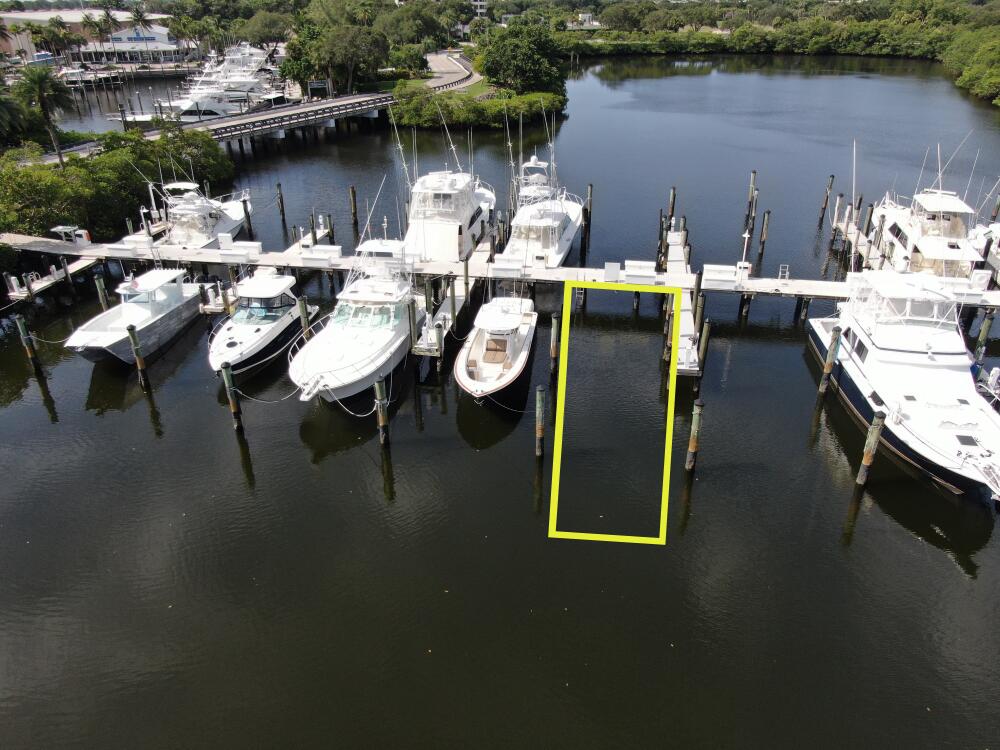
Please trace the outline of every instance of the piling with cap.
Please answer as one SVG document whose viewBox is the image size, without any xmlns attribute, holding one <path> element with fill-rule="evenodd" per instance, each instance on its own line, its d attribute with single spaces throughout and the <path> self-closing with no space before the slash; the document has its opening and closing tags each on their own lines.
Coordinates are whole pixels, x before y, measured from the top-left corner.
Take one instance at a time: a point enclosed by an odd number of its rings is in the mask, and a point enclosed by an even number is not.
<svg viewBox="0 0 1000 750">
<path fill-rule="evenodd" d="M 695 400 L 692 413 L 692 418 L 688 449 L 685 462 L 685 469 L 690 472 L 694 470 L 696 463 L 699 444 L 699 440 L 702 416 L 704 405 L 703 399 L 699 398 Z"/>
<path fill-rule="evenodd" d="M 286 216 L 284 198 L 281 184 L 279 181 L 276 185 L 277 197 L 277 204 L 282 225 L 286 225 Z"/>
<path fill-rule="evenodd" d="M 831 338 L 825 359 L 823 370 L 819 387 L 819 395 L 825 394 L 828 388 L 834 366 L 835 366 L 838 356 L 842 330 L 840 326 L 835 326 L 832 330 Z"/>
<path fill-rule="evenodd" d="M 106 290 L 103 276 L 96 274 L 94 278 L 99 302 L 103 311 L 109 310 L 109 304 Z"/>
<path fill-rule="evenodd" d="M 856 479 L 856 485 L 861 486 L 866 484 L 879 442 L 881 433 L 883 429 L 886 415 L 882 410 L 875 413 L 866 438 L 862 460 Z"/>
<path fill-rule="evenodd" d="M 233 373 L 229 362 L 224 362 L 221 366 L 222 374 L 228 402 L 233 421 L 233 429 L 239 432 L 243 431 L 242 411 L 238 394 L 235 387 Z"/>
<path fill-rule="evenodd" d="M 65 256 L 59 256 L 60 263 L 64 274 L 64 277 L 71 295 L 75 300 L 77 296 L 76 292 L 70 272 L 68 264 Z"/>
<path fill-rule="evenodd" d="M 309 340 L 312 335 L 308 307 L 308 296 L 304 294 L 298 297 L 297 304 L 304 340 Z"/>
<path fill-rule="evenodd" d="M 770 208 L 764 212 L 759 242 L 758 259 L 758 265 L 763 257 L 765 251 L 765 247 L 768 237 L 769 222 L 771 213 Z"/>
<path fill-rule="evenodd" d="M 143 391 L 149 391 L 149 382 L 146 370 L 146 363 L 142 351 L 135 325 L 129 324 L 126 329 L 132 353 L 135 361 L 140 385 Z"/>
<path fill-rule="evenodd" d="M 990 330 L 993 320 L 995 314 L 993 310 L 987 312 L 979 331 L 975 351 L 975 358 L 977 363 L 981 364 L 984 358 L 987 343 Z"/>
<path fill-rule="evenodd" d="M 418 340 L 417 336 L 416 311 L 416 300 L 412 295 L 407 304 L 408 318 L 408 322 L 410 338 L 410 347 L 414 346 Z"/>
<path fill-rule="evenodd" d="M 536 388 L 535 421 L 535 457 L 541 457 L 544 452 L 545 398 L 545 387 L 539 384 Z"/>
<path fill-rule="evenodd" d="M 560 334 L 559 325 L 559 318 L 557 314 L 551 315 L 550 340 L 550 374 L 554 374 L 557 371 L 559 351 L 559 338 Z"/>
<path fill-rule="evenodd" d="M 676 192 L 676 187 L 672 186 L 669 194 L 667 216 L 667 226 L 669 227 L 675 214 Z"/>
<path fill-rule="evenodd" d="M 248 199 L 244 197 L 241 201 L 246 229 L 247 229 L 247 235 L 252 241 L 254 238 L 254 232 L 251 218 L 251 214 Z"/>
<path fill-rule="evenodd" d="M 16 326 L 23 346 L 29 361 L 34 368 L 38 369 L 40 365 L 34 345 L 34 340 L 28 331 L 26 323 L 22 315 L 16 313 L 15 318 Z"/>
<path fill-rule="evenodd" d="M 349 186 L 349 197 L 352 220 L 353 225 L 357 228 L 358 222 L 357 199 L 356 189 L 354 185 Z"/>
<path fill-rule="evenodd" d="M 819 217 L 819 224 L 821 227 L 825 219 L 828 207 L 830 196 L 831 195 L 835 176 L 831 174 L 829 177 L 826 189 L 821 206 L 821 209 Z"/>
<path fill-rule="evenodd" d="M 384 446 L 388 444 L 389 436 L 388 400 L 386 392 L 386 388 L 384 379 L 378 379 L 374 385 L 375 401 L 379 438 L 380 444 Z"/>
</svg>

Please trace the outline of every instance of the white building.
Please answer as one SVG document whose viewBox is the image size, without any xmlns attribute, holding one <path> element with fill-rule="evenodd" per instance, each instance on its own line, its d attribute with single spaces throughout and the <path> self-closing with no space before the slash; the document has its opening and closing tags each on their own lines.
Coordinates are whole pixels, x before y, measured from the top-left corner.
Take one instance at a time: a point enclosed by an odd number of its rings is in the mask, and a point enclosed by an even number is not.
<svg viewBox="0 0 1000 750">
<path fill-rule="evenodd" d="M 0 12 L 0 18 L 7 28 L 21 28 L 30 23 L 44 26 L 57 17 L 63 20 L 72 31 L 86 36 L 87 32 L 81 27 L 85 12 L 98 17 L 103 13 L 99 8 L 90 8 L 89 10 L 73 9 L 12 11 Z M 42 50 L 36 49 L 29 33 L 23 31 L 12 35 L 10 39 L 0 41 L 0 51 L 16 57 L 21 57 L 29 60 Z M 118 22 L 125 26 L 129 21 L 129 12 L 115 9 L 112 13 Z M 152 24 L 170 17 L 163 14 L 148 14 Z M 166 32 L 161 25 L 159 28 Z"/>
<path fill-rule="evenodd" d="M 471 0 L 471 4 L 473 8 L 476 17 L 483 18 L 487 16 L 488 0 Z"/>
<path fill-rule="evenodd" d="M 185 41 L 174 38 L 164 26 L 153 24 L 147 28 L 129 27 L 120 29 L 102 42 L 91 43 L 79 49 L 70 52 L 71 58 L 82 62 L 116 61 L 120 63 L 178 63 L 184 61 L 188 54 L 189 46 Z"/>
</svg>

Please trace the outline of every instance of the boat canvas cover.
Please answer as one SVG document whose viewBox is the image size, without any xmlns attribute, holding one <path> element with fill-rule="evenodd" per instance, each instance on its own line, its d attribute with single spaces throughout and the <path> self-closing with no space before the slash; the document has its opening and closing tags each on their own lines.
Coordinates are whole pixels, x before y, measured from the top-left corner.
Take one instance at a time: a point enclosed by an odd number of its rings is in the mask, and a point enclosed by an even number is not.
<svg viewBox="0 0 1000 750">
<path fill-rule="evenodd" d="M 918 242 L 916 248 L 926 259 L 963 262 L 980 262 L 983 258 L 967 241 L 950 239 L 943 237 L 921 237 Z"/>
<path fill-rule="evenodd" d="M 522 313 L 531 312 L 532 308 L 531 300 L 510 298 L 497 300 L 483 306 L 477 315 L 475 321 L 475 327 L 492 333 L 506 333 L 517 329 L 522 322 Z"/>
</svg>

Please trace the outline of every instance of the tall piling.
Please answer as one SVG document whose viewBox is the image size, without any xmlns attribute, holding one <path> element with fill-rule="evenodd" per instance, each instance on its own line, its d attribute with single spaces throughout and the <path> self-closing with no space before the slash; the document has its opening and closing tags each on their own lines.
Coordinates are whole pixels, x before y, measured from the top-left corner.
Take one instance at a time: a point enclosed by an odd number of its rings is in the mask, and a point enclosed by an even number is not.
<svg viewBox="0 0 1000 750">
<path fill-rule="evenodd" d="M 551 315 L 550 336 L 550 375 L 554 375 L 557 369 L 559 352 L 559 338 L 560 334 L 559 325 L 559 318 L 557 314 Z"/>
<path fill-rule="evenodd" d="M 279 181 L 276 185 L 277 199 L 277 204 L 282 225 L 286 226 L 286 218 L 285 205 L 281 183 Z"/>
<path fill-rule="evenodd" d="M 307 295 L 303 294 L 298 297 L 297 304 L 298 312 L 304 340 L 308 341 L 312 335 L 308 307 L 308 299 Z"/>
<path fill-rule="evenodd" d="M 835 176 L 831 174 L 829 177 L 825 193 L 822 201 L 818 224 L 821 227 L 825 219 L 832 190 Z"/>
<path fill-rule="evenodd" d="M 146 363 L 142 352 L 140 343 L 135 325 L 129 324 L 126 328 L 127 335 L 129 340 L 132 353 L 134 357 L 140 386 L 144 392 L 149 392 L 149 382 L 146 367 Z"/>
<path fill-rule="evenodd" d="M 982 364 L 984 358 L 990 330 L 995 314 L 993 310 L 987 312 L 979 331 L 975 351 L 975 358 L 977 363 Z"/>
<path fill-rule="evenodd" d="M 70 272 L 66 257 L 61 255 L 59 258 L 61 267 L 64 274 L 64 278 L 71 296 L 75 300 L 77 297 L 76 291 Z"/>
<path fill-rule="evenodd" d="M 103 276 L 99 275 L 95 275 L 94 279 L 99 302 L 103 311 L 109 310 L 109 305 L 107 293 Z"/>
<path fill-rule="evenodd" d="M 819 388 L 819 395 L 825 394 L 828 388 L 833 369 L 836 363 L 841 339 L 842 330 L 840 326 L 835 326 L 832 330 L 831 338 L 825 360 Z"/>
<path fill-rule="evenodd" d="M 358 223 L 357 198 L 355 185 L 351 185 L 349 188 L 349 199 L 353 226 L 357 229 Z"/>
<path fill-rule="evenodd" d="M 866 484 L 879 442 L 881 433 L 884 426 L 885 414 L 882 410 L 875 413 L 866 438 L 862 460 L 856 479 L 856 485 L 861 486 Z"/>
<path fill-rule="evenodd" d="M 544 452 L 545 401 L 545 387 L 539 384 L 536 388 L 535 415 L 535 456 L 539 458 L 543 456 Z"/>
<path fill-rule="evenodd" d="M 699 441 L 704 401 L 699 398 L 695 400 L 693 407 L 691 427 L 688 448 L 685 463 L 685 468 L 689 473 L 695 469 L 699 445 Z"/>
<path fill-rule="evenodd" d="M 235 387 L 234 379 L 230 363 L 225 361 L 221 367 L 222 374 L 229 407 L 232 417 L 234 430 L 238 432 L 243 432 L 243 427 L 242 412 L 239 397 Z"/>
<path fill-rule="evenodd" d="M 30 363 L 35 370 L 39 369 L 40 364 L 34 344 L 34 340 L 28 331 L 26 323 L 22 315 L 16 313 L 15 318 L 16 326 L 23 346 Z"/>
<path fill-rule="evenodd" d="M 388 444 L 389 436 L 388 400 L 386 392 L 386 388 L 384 379 L 378 379 L 374 385 L 375 401 L 379 438 L 380 444 L 384 446 Z"/>
<path fill-rule="evenodd" d="M 758 266 L 763 258 L 765 247 L 768 237 L 769 222 L 771 213 L 770 209 L 764 211 L 759 243 L 758 258 Z"/>
<path fill-rule="evenodd" d="M 248 200 L 246 197 L 241 200 L 242 205 L 244 220 L 247 231 L 247 235 L 251 241 L 254 239 L 254 232 Z"/>
</svg>

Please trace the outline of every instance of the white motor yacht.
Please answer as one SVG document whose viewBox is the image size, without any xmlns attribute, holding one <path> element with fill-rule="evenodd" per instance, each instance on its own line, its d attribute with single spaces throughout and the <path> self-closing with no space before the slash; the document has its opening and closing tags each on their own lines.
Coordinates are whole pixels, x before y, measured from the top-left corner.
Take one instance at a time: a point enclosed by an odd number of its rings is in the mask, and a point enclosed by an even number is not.
<svg viewBox="0 0 1000 750">
<path fill-rule="evenodd" d="M 404 359 L 411 346 L 410 322 L 407 307 L 412 295 L 411 283 L 408 275 L 384 263 L 353 269 L 332 313 L 318 321 L 310 330 L 310 338 L 302 335 L 293 343 L 289 353 L 289 377 L 301 389 L 300 400 L 309 400 L 317 396 L 327 401 L 340 401 L 360 393 L 373 386 L 375 382 L 387 377 Z M 424 310 L 417 305 L 415 326 L 418 330 L 424 319 Z M 358 250 L 367 252 L 363 244 Z"/>
<path fill-rule="evenodd" d="M 96 316 L 76 329 L 64 345 L 95 362 L 110 355 L 132 365 L 135 361 L 126 328 L 134 324 L 144 357 L 149 357 L 172 341 L 199 314 L 199 289 L 197 284 L 183 282 L 186 271 L 182 269 L 156 269 L 122 282 L 117 289 L 121 303 Z"/>
<path fill-rule="evenodd" d="M 455 362 L 454 369 L 455 380 L 461 388 L 477 399 L 497 392 L 511 385 L 524 373 L 530 356 L 537 320 L 532 299 L 516 297 L 500 297 L 487 302 L 480 308 L 474 323 L 474 329 L 468 336 Z"/>
<path fill-rule="evenodd" d="M 245 190 L 219 199 L 209 198 L 202 194 L 197 184 L 190 182 L 176 182 L 163 185 L 164 201 L 166 208 L 168 226 L 163 239 L 165 243 L 191 248 L 207 247 L 216 243 L 219 235 L 224 233 L 236 236 L 244 225 L 243 200 L 247 200 L 248 211 L 252 215 L 253 207 L 249 200 L 249 191 Z"/>
<path fill-rule="evenodd" d="M 539 199 L 531 203 L 525 203 L 520 207 L 511 223 L 509 239 L 501 255 L 505 258 L 520 260 L 523 267 L 557 268 L 564 262 L 582 225 L 583 203 L 580 198 L 567 193 L 563 188 L 553 197 Z"/>
<path fill-rule="evenodd" d="M 970 235 L 975 213 L 955 192 L 925 188 L 917 194 L 907 204 L 896 196 L 887 195 L 875 206 L 867 246 L 867 267 L 922 273 L 945 277 L 969 277 L 978 262 L 983 260 L 982 249 L 976 249 Z"/>
<path fill-rule="evenodd" d="M 469 173 L 449 171 L 432 172 L 417 179 L 412 187 L 407 230 L 404 240 L 405 257 L 410 261 L 423 260 L 463 261 L 468 258 L 482 240 L 494 231 L 495 223 L 494 213 L 496 198 L 492 188 Z"/>
<path fill-rule="evenodd" d="M 209 365 L 218 372 L 227 361 L 235 374 L 247 373 L 270 363 L 289 347 L 302 326 L 298 300 L 291 291 L 296 282 L 293 276 L 279 275 L 275 269 L 261 268 L 252 276 L 237 283 L 236 293 L 238 297 L 236 310 L 217 325 L 209 339 Z M 318 312 L 319 306 L 307 305 L 310 321 Z"/>
<path fill-rule="evenodd" d="M 841 335 L 831 381 L 852 416 L 863 425 L 868 425 L 878 410 L 886 415 L 880 446 L 901 464 L 919 471 L 950 493 L 985 499 L 1000 497 L 1000 417 L 978 391 L 971 371 L 972 360 L 958 325 L 955 292 L 934 276 L 883 270 L 847 274 L 850 298 L 842 304 L 838 317 L 809 320 L 809 345 L 821 362 L 826 358 L 835 326 L 840 326 Z"/>
</svg>

